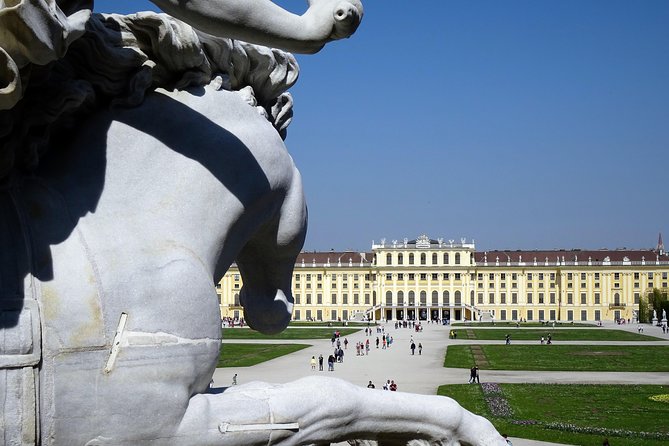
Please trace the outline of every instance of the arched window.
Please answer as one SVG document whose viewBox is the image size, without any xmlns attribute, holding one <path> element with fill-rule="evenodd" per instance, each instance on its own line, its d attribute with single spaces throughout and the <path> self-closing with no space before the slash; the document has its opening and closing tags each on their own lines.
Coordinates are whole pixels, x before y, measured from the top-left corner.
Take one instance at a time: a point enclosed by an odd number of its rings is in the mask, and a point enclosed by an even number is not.
<svg viewBox="0 0 669 446">
<path fill-rule="evenodd" d="M 456 253 L 455 256 L 455 264 L 458 265 L 460 264 L 460 260 L 461 258 L 460 253 Z"/>
<path fill-rule="evenodd" d="M 474 306 L 475 300 L 475 294 L 473 290 L 470 293 L 470 305 L 473 306 Z"/>
<path fill-rule="evenodd" d="M 392 306 L 392 293 L 391 291 L 387 291 L 386 296 L 386 306 Z"/>
<path fill-rule="evenodd" d="M 389 252 L 386 257 L 386 263 L 387 265 L 391 265 L 392 263 L 392 256 Z"/>
<path fill-rule="evenodd" d="M 615 293 L 614 296 L 614 305 L 618 306 L 619 304 L 620 306 L 620 295 L 619 293 Z"/>
<path fill-rule="evenodd" d="M 403 291 L 398 291 L 397 296 L 397 305 L 399 306 L 403 306 L 404 304 L 404 295 Z"/>
<path fill-rule="evenodd" d="M 398 265 L 403 265 L 403 255 L 404 254 L 400 253 L 398 255 Z"/>
<path fill-rule="evenodd" d="M 458 289 L 458 291 L 455 291 L 455 305 L 461 305 L 462 303 L 461 297 L 461 293 Z"/>
<path fill-rule="evenodd" d="M 420 264 L 422 265 L 426 265 L 426 255 L 425 253 L 421 253 L 420 258 Z"/>
<path fill-rule="evenodd" d="M 420 305 L 422 306 L 426 306 L 427 304 L 427 297 L 426 291 L 421 291 L 420 294 Z"/>
<path fill-rule="evenodd" d="M 234 306 L 240 306 L 240 298 L 238 293 L 235 293 L 234 296 Z"/>
<path fill-rule="evenodd" d="M 444 291 L 443 294 L 443 305 L 447 306 L 450 305 L 450 298 L 449 291 Z"/>
<path fill-rule="evenodd" d="M 415 295 L 414 291 L 409 291 L 408 298 L 408 305 L 410 306 L 414 306 L 415 304 Z"/>
<path fill-rule="evenodd" d="M 432 292 L 432 304 L 433 306 L 437 306 L 439 304 L 438 300 L 439 296 L 439 294 L 436 290 Z"/>
<path fill-rule="evenodd" d="M 449 255 L 448 253 L 444 253 L 443 256 L 443 264 L 445 265 L 449 264 Z"/>
<path fill-rule="evenodd" d="M 438 257 L 437 253 L 433 253 L 432 256 L 432 263 L 433 265 L 437 265 L 438 263 Z"/>
<path fill-rule="evenodd" d="M 413 265 L 414 263 L 414 255 L 415 254 L 411 253 L 409 255 L 409 265 Z"/>
</svg>

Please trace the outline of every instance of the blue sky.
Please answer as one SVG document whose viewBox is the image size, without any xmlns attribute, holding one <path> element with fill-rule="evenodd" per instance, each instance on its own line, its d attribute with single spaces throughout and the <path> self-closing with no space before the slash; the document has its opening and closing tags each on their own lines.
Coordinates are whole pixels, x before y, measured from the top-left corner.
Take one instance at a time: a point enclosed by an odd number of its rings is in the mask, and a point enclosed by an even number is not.
<svg viewBox="0 0 669 446">
<path fill-rule="evenodd" d="M 423 233 L 435 238 L 476 240 L 477 249 L 627 248 L 653 248 L 661 231 L 669 242 L 668 173 L 669 149 L 669 2 L 665 0 L 624 1 L 612 0 L 491 0 L 437 0 L 417 2 L 393 0 L 365 0 L 364 22 L 353 38 L 332 44 L 316 55 L 298 57 L 302 77 L 291 91 L 295 101 L 295 116 L 286 142 L 302 174 L 310 212 L 309 230 L 304 250 L 369 250 L 372 240 L 414 238 Z M 147 1 L 96 0 L 96 11 L 127 13 L 157 8 Z M 304 11 L 306 1 L 276 1 L 296 12 Z"/>
</svg>

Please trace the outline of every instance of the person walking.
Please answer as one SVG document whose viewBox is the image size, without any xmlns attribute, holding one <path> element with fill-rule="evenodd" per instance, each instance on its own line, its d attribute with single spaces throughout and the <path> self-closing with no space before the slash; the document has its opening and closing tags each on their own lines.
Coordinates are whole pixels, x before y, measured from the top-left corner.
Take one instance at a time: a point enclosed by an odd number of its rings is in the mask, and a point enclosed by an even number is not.
<svg viewBox="0 0 669 446">
<path fill-rule="evenodd" d="M 375 389 L 375 386 L 371 380 L 370 380 L 367 386 L 367 388 Z"/>
<path fill-rule="evenodd" d="M 320 354 L 318 360 L 319 367 L 319 371 L 323 371 L 323 369 L 324 359 L 322 354 Z"/>
<path fill-rule="evenodd" d="M 411 355 L 415 355 L 416 344 L 412 341 L 411 342 L 410 347 L 411 351 Z"/>
<path fill-rule="evenodd" d="M 311 370 L 316 370 L 316 359 L 313 355 L 310 361 L 311 366 Z"/>
<path fill-rule="evenodd" d="M 334 371 L 335 356 L 334 355 L 330 355 L 328 358 L 328 371 Z"/>
<path fill-rule="evenodd" d="M 395 380 L 391 380 L 391 382 L 389 386 L 390 391 L 397 391 L 397 384 L 393 381 Z"/>
<path fill-rule="evenodd" d="M 376 343 L 376 347 L 378 350 L 379 346 L 380 341 L 378 335 L 376 338 L 375 345 Z"/>
<path fill-rule="evenodd" d="M 419 355 L 422 355 L 422 343 L 419 343 L 418 345 L 418 349 Z"/>
</svg>

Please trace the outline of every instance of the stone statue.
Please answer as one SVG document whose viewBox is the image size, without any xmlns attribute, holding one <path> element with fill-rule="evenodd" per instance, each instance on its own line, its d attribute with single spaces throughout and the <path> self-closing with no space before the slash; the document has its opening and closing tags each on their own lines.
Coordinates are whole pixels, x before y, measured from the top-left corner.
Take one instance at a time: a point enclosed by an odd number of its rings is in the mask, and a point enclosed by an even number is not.
<svg viewBox="0 0 669 446">
<path fill-rule="evenodd" d="M 657 320 L 657 313 L 655 309 L 653 311 L 653 320 Z"/>
<path fill-rule="evenodd" d="M 146 13 L 127 16 L 91 14 L 89 0 L 17 0 L 0 2 L 0 331 L 0 420 L 5 445 L 301 445 L 356 440 L 395 444 L 505 445 L 504 441 L 488 421 L 467 411 L 448 398 L 375 391 L 334 379 L 308 378 L 284 385 L 250 383 L 211 393 L 208 388 L 218 357 L 221 336 L 218 300 L 213 286 L 235 260 L 245 281 L 241 296 L 247 322 L 257 330 L 273 334 L 287 327 L 292 309 L 291 278 L 293 265 L 304 241 L 307 217 L 300 176 L 282 141 L 292 116 L 292 99 L 286 91 L 297 79 L 297 65 L 290 54 L 230 38 L 312 53 L 329 41 L 351 35 L 363 15 L 358 0 L 311 0 L 306 14 L 295 17 L 268 1 L 194 0 L 155 0 L 170 15 Z"/>
<path fill-rule="evenodd" d="M 662 311 L 662 319 L 665 320 L 667 319 L 666 315 L 666 311 L 664 308 Z"/>
</svg>

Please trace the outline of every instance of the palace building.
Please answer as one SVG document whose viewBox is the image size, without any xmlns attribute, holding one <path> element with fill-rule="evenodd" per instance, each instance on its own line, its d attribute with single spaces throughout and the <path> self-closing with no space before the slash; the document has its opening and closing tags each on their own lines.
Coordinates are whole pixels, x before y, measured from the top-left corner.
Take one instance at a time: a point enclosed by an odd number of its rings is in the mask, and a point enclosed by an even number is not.
<svg viewBox="0 0 669 446">
<path fill-rule="evenodd" d="M 618 250 L 476 251 L 474 242 L 438 239 L 434 240 L 424 235 L 413 240 L 372 243 L 371 252 L 302 252 L 295 263 L 292 287 L 294 302 L 293 320 L 430 320 L 559 321 L 563 322 L 635 319 L 641 297 L 655 288 L 668 289 L 669 257 L 664 251 L 661 235 L 656 250 Z M 240 318 L 244 316 L 238 295 L 244 283 L 237 267 L 234 263 L 217 286 L 222 317 Z"/>
</svg>

